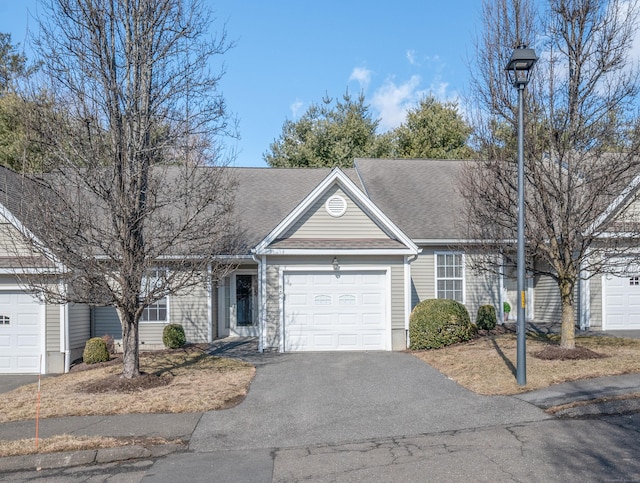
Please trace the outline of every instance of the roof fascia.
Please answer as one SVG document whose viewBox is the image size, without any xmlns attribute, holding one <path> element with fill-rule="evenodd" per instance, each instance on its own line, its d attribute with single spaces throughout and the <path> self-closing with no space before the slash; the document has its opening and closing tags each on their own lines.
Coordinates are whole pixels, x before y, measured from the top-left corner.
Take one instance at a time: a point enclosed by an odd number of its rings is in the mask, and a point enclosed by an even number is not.
<svg viewBox="0 0 640 483">
<path fill-rule="evenodd" d="M 354 248 L 330 249 L 271 249 L 267 248 L 258 254 L 263 255 L 328 255 L 332 256 L 337 255 L 351 255 L 355 254 L 362 255 L 414 255 L 420 252 L 420 249 L 416 252 L 409 248 L 397 249 L 358 249 Z"/>
</svg>

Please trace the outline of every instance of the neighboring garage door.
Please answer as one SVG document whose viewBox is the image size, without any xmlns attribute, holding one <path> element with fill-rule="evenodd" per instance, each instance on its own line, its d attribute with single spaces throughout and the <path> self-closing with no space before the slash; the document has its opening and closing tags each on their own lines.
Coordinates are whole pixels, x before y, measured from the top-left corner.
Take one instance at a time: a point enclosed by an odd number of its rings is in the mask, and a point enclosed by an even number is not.
<svg viewBox="0 0 640 483">
<path fill-rule="evenodd" d="M 289 272 L 284 274 L 284 340 L 285 351 L 340 351 L 363 350 L 388 350 L 390 336 L 386 319 L 386 275 L 384 271 L 340 271 L 339 273 L 329 272 Z"/>
<path fill-rule="evenodd" d="M 41 339 L 41 307 L 35 299 L 23 291 L 0 291 L 0 373 L 12 374 L 23 373 L 38 373 L 40 369 Z"/>
<path fill-rule="evenodd" d="M 640 329 L 640 275 L 630 274 L 626 277 L 609 275 L 604 277 L 605 291 L 605 313 L 604 330 L 623 330 Z"/>
</svg>

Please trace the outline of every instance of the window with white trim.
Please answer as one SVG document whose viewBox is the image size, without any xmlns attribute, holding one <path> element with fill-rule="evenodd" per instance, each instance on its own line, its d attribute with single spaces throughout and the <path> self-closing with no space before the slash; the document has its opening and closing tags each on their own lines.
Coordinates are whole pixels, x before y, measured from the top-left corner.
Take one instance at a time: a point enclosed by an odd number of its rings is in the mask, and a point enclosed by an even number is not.
<svg viewBox="0 0 640 483">
<path fill-rule="evenodd" d="M 436 298 L 451 299 L 464 304 L 464 263 L 463 254 L 459 253 L 440 253 L 436 255 Z"/>
<path fill-rule="evenodd" d="M 168 297 L 165 296 L 159 300 L 145 307 L 140 319 L 141 322 L 149 322 L 164 323 L 168 322 Z M 168 268 L 162 267 L 148 269 L 142 281 L 142 290 L 143 294 L 149 294 L 161 287 L 168 274 Z"/>
<path fill-rule="evenodd" d="M 141 322 L 155 322 L 164 323 L 168 321 L 168 302 L 167 297 L 165 297 L 148 306 L 144 308 L 141 318 Z"/>
</svg>

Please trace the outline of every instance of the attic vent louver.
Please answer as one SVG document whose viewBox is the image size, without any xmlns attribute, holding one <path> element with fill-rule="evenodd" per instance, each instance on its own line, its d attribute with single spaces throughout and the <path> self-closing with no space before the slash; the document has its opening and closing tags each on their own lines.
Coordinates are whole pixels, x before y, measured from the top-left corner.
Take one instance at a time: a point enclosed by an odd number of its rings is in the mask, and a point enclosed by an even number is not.
<svg viewBox="0 0 640 483">
<path fill-rule="evenodd" d="M 346 200 L 342 196 L 338 195 L 333 195 L 326 201 L 325 208 L 328 214 L 334 217 L 341 217 L 346 212 L 347 206 Z"/>
</svg>

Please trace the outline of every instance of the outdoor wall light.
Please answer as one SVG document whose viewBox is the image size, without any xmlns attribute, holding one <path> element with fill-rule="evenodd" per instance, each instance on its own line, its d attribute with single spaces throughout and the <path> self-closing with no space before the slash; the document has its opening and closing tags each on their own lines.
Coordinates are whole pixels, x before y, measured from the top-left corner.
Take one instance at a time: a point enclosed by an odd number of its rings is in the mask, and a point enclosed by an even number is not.
<svg viewBox="0 0 640 483">
<path fill-rule="evenodd" d="M 335 271 L 339 271 L 340 269 L 339 261 L 338 261 L 337 257 L 334 257 L 332 264 L 333 268 Z"/>
</svg>

